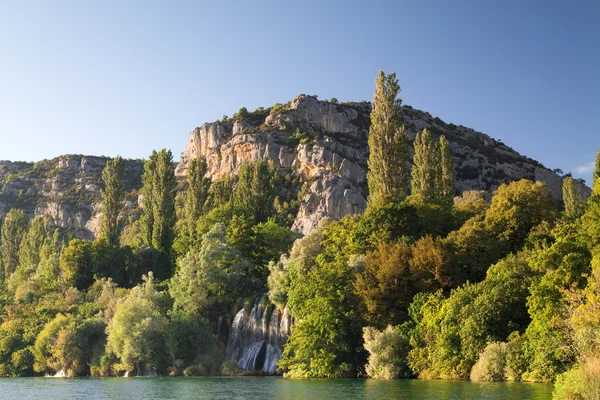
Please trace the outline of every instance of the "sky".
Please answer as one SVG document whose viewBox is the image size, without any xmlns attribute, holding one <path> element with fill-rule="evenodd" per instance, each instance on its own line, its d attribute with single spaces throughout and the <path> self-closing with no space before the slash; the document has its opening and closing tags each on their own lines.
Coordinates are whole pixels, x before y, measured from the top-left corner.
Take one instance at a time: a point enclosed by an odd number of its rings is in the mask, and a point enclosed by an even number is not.
<svg viewBox="0 0 600 400">
<path fill-rule="evenodd" d="M 403 102 L 449 122 L 474 128 L 499 140 L 552 169 L 558 168 L 590 181 L 594 157 L 600 146 L 600 23 L 600 1 L 473 0 L 357 1 L 320 0 L 286 1 L 133 1 L 0 0 L 0 159 L 35 161 L 69 153 L 144 158 L 154 149 L 170 148 L 178 161 L 193 128 L 234 113 L 243 106 L 249 110 L 287 101 L 302 93 L 348 101 L 371 100 L 378 71 L 397 72 Z"/>
</svg>

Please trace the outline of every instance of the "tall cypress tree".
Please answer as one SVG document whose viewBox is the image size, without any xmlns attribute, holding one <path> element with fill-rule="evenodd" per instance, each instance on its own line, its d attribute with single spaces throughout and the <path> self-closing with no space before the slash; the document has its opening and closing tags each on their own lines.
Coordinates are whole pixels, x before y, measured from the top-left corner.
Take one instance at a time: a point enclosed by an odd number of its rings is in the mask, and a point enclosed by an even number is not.
<svg viewBox="0 0 600 400">
<path fill-rule="evenodd" d="M 455 191 L 454 168 L 454 159 L 452 155 L 449 143 L 443 134 L 439 140 L 441 174 L 439 184 L 438 198 L 442 199 L 446 199 L 450 200 L 454 197 Z"/>
<path fill-rule="evenodd" d="M 413 195 L 417 196 L 424 201 L 430 201 L 437 197 L 441 173 L 440 158 L 440 150 L 438 144 L 429 131 L 425 129 L 421 132 L 417 132 L 414 142 L 414 151 L 411 187 Z"/>
<path fill-rule="evenodd" d="M 570 217 L 576 217 L 580 215 L 581 207 L 581 200 L 579 190 L 577 185 L 574 179 L 570 176 L 563 180 L 563 184 L 562 188 L 563 194 L 563 200 L 565 208 L 565 214 Z"/>
<path fill-rule="evenodd" d="M 595 188 L 597 182 L 600 177 L 600 149 L 599 149 L 596 155 L 595 164 L 595 166 L 592 178 L 593 178 L 593 188 Z"/>
<path fill-rule="evenodd" d="M 180 210 L 179 219 L 176 226 L 177 236 L 175 240 L 174 247 L 175 252 L 179 255 L 185 255 L 191 246 L 197 241 L 196 226 L 199 218 L 206 213 L 208 205 L 207 202 L 209 190 L 211 186 L 211 179 L 206 177 L 207 167 L 206 161 L 203 157 L 199 157 L 190 161 L 187 174 L 187 189 L 185 195 L 185 202 Z"/>
<path fill-rule="evenodd" d="M 19 263 L 19 252 L 20 246 L 23 236 L 27 230 L 27 219 L 24 211 L 19 209 L 11 209 L 7 214 L 3 223 L 1 233 L 1 237 L 2 241 L 0 250 L 1 250 L 3 272 L 0 275 L 0 282 L 4 282 L 15 270 Z"/>
<path fill-rule="evenodd" d="M 394 73 L 387 75 L 381 70 L 375 82 L 376 87 L 373 102 L 371 116 L 371 123 L 368 140 L 370 152 L 368 167 L 369 207 L 375 207 L 384 206 L 390 202 L 399 201 L 405 198 L 407 194 L 410 167 L 407 161 L 409 156 L 408 145 L 408 139 L 402 124 L 402 114 L 400 109 L 401 101 L 397 96 L 401 89 Z"/>
<path fill-rule="evenodd" d="M 106 187 L 101 191 L 102 199 L 102 214 L 100 224 L 100 236 L 105 239 L 107 244 L 112 247 L 119 247 L 120 231 L 122 222 L 119 216 L 122 209 L 122 203 L 125 197 L 125 190 L 122 182 L 123 178 L 123 162 L 122 157 L 118 156 L 112 160 L 107 161 L 106 165 L 102 173 L 102 178 Z"/>
<path fill-rule="evenodd" d="M 143 214 L 141 225 L 142 244 L 153 246 L 156 250 L 167 253 L 170 251 L 174 236 L 175 212 L 175 199 L 176 179 L 174 173 L 173 157 L 170 150 L 163 149 L 159 152 L 154 151 L 144 166 L 143 186 L 142 191 L 144 196 L 143 203 Z"/>
</svg>

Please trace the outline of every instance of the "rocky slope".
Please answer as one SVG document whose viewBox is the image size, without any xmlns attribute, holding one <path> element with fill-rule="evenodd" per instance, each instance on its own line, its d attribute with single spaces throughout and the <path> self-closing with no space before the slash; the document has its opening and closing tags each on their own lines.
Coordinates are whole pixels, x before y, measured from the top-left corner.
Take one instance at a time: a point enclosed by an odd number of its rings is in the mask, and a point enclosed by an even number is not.
<svg viewBox="0 0 600 400">
<path fill-rule="evenodd" d="M 102 185 L 101 174 L 108 158 L 76 155 L 66 155 L 50 160 L 45 160 L 35 163 L 0 161 L 0 215 L 3 215 L 12 208 L 19 208 L 24 210 L 30 218 L 34 216 L 44 216 L 50 218 L 57 227 L 68 229 L 78 238 L 92 239 L 97 235 L 100 213 L 100 192 Z M 139 160 L 125 160 L 125 186 L 128 191 L 125 213 L 134 215 L 138 208 L 137 199 L 137 192 L 141 187 L 141 176 L 143 172 L 143 162 Z"/>
<path fill-rule="evenodd" d="M 297 216 L 293 225 L 294 230 L 306 233 L 325 215 L 333 219 L 365 211 L 367 194 L 366 177 L 368 153 L 367 139 L 369 124 L 370 103 L 343 103 L 320 101 L 316 97 L 300 95 L 285 105 L 277 105 L 270 109 L 261 109 L 249 114 L 239 113 L 232 119 L 205 124 L 191 132 L 188 143 L 176 172 L 180 176 L 185 175 L 188 161 L 198 156 L 205 156 L 208 164 L 208 174 L 215 180 L 236 172 L 241 164 L 262 159 L 271 161 L 273 165 L 297 178 L 306 185 Z M 438 135 L 443 134 L 449 139 L 455 160 L 457 194 L 467 190 L 484 190 L 490 193 L 503 183 L 524 178 L 545 182 L 556 198 L 561 199 L 563 177 L 489 136 L 465 127 L 448 124 L 426 112 L 403 106 L 405 126 L 411 141 L 418 130 L 426 128 Z M 590 190 L 580 181 L 580 191 L 584 197 L 589 196 Z"/>
<path fill-rule="evenodd" d="M 177 176 L 184 177 L 189 160 L 201 155 L 207 159 L 209 176 L 216 180 L 237 173 L 241 164 L 266 159 L 291 178 L 295 190 L 301 193 L 300 206 L 293 225 L 295 231 L 307 233 L 324 215 L 334 219 L 364 211 L 367 193 L 366 174 L 368 151 L 367 141 L 370 103 L 342 103 L 323 101 L 311 96 L 300 95 L 288 103 L 252 112 L 240 112 L 233 118 L 205 124 L 191 132 L 188 143 L 176 171 Z M 96 235 L 101 211 L 100 206 L 101 172 L 108 158 L 76 155 L 68 155 L 33 163 L 0 161 L 0 216 L 12 208 L 23 208 L 30 217 L 40 215 L 50 217 L 57 226 L 68 229 L 78 237 L 92 239 Z M 523 178 L 546 182 L 556 199 L 562 197 L 562 177 L 533 160 L 521 155 L 506 145 L 484 134 L 462 126 L 447 124 L 425 112 L 404 105 L 403 110 L 406 130 L 412 140 L 417 131 L 427 127 L 436 135 L 444 134 L 449 140 L 455 157 L 457 194 L 469 189 L 484 190 L 490 193 L 502 183 Z M 138 197 L 143 169 L 142 160 L 125 160 L 125 185 L 128 191 L 125 213 L 133 219 L 139 212 Z M 590 189 L 580 183 L 580 190 L 585 198 L 589 195 Z"/>
</svg>

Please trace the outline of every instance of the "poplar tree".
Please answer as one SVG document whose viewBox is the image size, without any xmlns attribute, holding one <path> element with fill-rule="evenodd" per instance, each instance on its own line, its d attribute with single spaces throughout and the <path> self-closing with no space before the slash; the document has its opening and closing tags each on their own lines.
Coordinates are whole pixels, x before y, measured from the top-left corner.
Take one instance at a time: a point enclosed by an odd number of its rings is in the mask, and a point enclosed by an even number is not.
<svg viewBox="0 0 600 400">
<path fill-rule="evenodd" d="M 408 147 L 408 139 L 402 124 L 402 114 L 400 109 L 401 101 L 397 96 L 401 89 L 394 73 L 387 75 L 381 70 L 375 82 L 376 87 L 373 101 L 368 142 L 370 151 L 368 166 L 369 207 L 377 207 L 386 205 L 390 202 L 399 201 L 405 198 L 407 193 L 410 167 L 408 163 L 409 152 Z"/>
<path fill-rule="evenodd" d="M 425 129 L 421 132 L 417 132 L 414 142 L 414 151 L 411 186 L 412 190 L 412 194 L 425 201 L 433 200 L 437 197 L 439 184 L 441 180 L 440 151 L 438 144 L 434 139 L 430 132 Z"/>
<path fill-rule="evenodd" d="M 206 213 L 208 205 L 207 203 L 208 195 L 211 184 L 211 179 L 206 177 L 207 165 L 204 157 L 199 157 L 190 161 L 188 168 L 187 179 L 188 186 L 185 195 L 185 202 L 181 211 L 180 218 L 177 224 L 177 237 L 174 244 L 175 251 L 180 255 L 184 255 L 195 242 L 197 238 L 196 229 L 197 222 L 200 217 Z"/>
<path fill-rule="evenodd" d="M 595 188 L 597 182 L 600 177 L 600 149 L 599 149 L 596 155 L 594 172 L 593 173 L 593 188 Z"/>
<path fill-rule="evenodd" d="M 570 217 L 576 217 L 580 215 L 581 198 L 580 197 L 579 189 L 574 179 L 570 176 L 563 180 L 563 184 L 562 188 L 563 194 L 563 200 L 565 208 L 565 214 Z"/>
<path fill-rule="evenodd" d="M 16 269 L 19 263 L 19 252 L 22 239 L 27 229 L 27 219 L 24 211 L 19 209 L 11 209 L 6 216 L 1 231 L 1 247 L 2 265 L 3 269 L 0 275 L 0 282 L 4 282 Z"/>
<path fill-rule="evenodd" d="M 239 175 L 239 179 L 233 194 L 233 203 L 240 211 L 253 218 L 255 223 L 266 222 L 273 212 L 274 206 L 275 191 L 273 182 L 274 176 L 273 171 L 264 160 L 260 160 L 253 164 L 246 164 L 241 166 Z"/>
<path fill-rule="evenodd" d="M 119 217 L 122 207 L 122 203 L 125 198 L 125 190 L 122 182 L 123 178 L 123 162 L 122 157 L 118 156 L 112 160 L 107 161 L 106 165 L 102 173 L 102 177 L 105 187 L 101 192 L 102 198 L 102 214 L 100 224 L 100 235 L 110 247 L 119 247 L 120 232 L 122 221 Z"/>
<path fill-rule="evenodd" d="M 172 154 L 170 150 L 163 149 L 159 152 L 154 151 L 144 166 L 145 171 L 143 177 L 143 210 L 144 214 L 141 221 L 141 235 L 142 243 L 152 247 L 159 251 L 167 253 L 170 251 L 174 236 L 175 212 L 175 197 L 176 181 L 174 173 L 174 167 Z"/>
<path fill-rule="evenodd" d="M 441 175 L 439 185 L 439 192 L 438 197 L 442 199 L 447 199 L 451 200 L 454 196 L 455 192 L 454 167 L 454 159 L 452 155 L 449 143 L 445 137 L 446 136 L 441 136 L 439 140 L 439 144 L 441 163 L 440 161 L 441 169 Z"/>
</svg>

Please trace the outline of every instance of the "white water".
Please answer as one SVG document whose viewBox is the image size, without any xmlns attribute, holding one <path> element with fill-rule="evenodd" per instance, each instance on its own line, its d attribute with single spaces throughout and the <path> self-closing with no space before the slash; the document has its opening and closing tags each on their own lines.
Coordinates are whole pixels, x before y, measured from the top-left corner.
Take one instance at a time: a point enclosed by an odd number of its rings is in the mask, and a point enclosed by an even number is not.
<svg viewBox="0 0 600 400">
<path fill-rule="evenodd" d="M 123 377 L 127 378 L 130 377 L 158 377 L 159 375 L 155 369 L 148 367 L 142 365 L 132 371 L 126 371 Z"/>
<path fill-rule="evenodd" d="M 268 314 L 268 305 L 263 305 L 259 302 L 254 304 L 248 317 L 243 308 L 236 314 L 232 324 L 225 354 L 238 364 L 241 368 L 249 370 L 258 370 L 271 373 L 275 373 L 277 369 L 276 362 L 281 359 L 283 347 L 290 333 L 291 319 L 286 308 L 281 312 L 275 308 L 272 312 Z"/>
<path fill-rule="evenodd" d="M 64 378 L 68 377 L 68 376 L 64 368 L 61 369 L 53 375 L 47 373 L 43 376 L 45 377 L 60 378 Z"/>
</svg>

